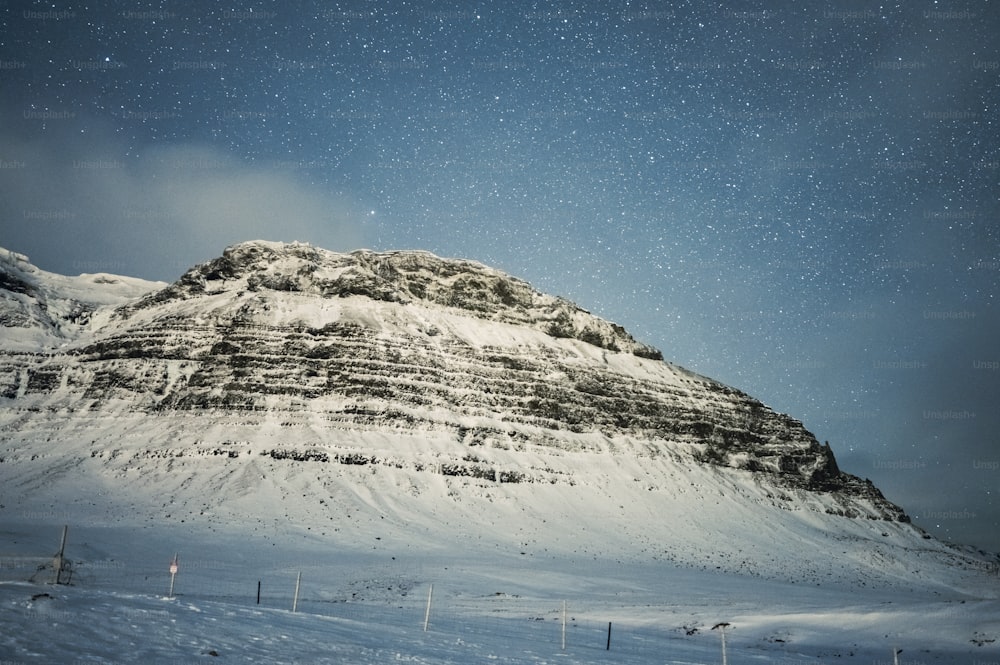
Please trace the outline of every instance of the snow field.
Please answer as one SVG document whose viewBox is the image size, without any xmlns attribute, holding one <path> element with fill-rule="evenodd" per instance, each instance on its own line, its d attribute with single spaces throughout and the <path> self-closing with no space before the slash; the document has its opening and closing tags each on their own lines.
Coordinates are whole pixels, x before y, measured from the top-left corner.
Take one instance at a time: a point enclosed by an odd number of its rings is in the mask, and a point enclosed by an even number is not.
<svg viewBox="0 0 1000 665">
<path fill-rule="evenodd" d="M 742 576 L 646 564 L 621 564 L 593 558 L 532 558 L 470 551 L 392 556 L 289 531 L 273 539 L 189 529 L 70 528 L 66 554 L 74 563 L 72 585 L 51 585 L 51 570 L 31 583 L 18 579 L 25 569 L 7 564 L 58 548 L 59 527 L 0 522 L 0 626 L 0 663 L 187 663 L 210 662 L 273 663 L 721 663 L 719 633 L 710 629 L 721 620 L 733 624 L 727 634 L 729 662 L 793 665 L 812 663 L 891 664 L 893 646 L 905 649 L 901 665 L 981 664 L 1000 659 L 998 646 L 1000 601 L 925 591 L 882 591 L 789 584 Z M 173 598 L 166 598 L 170 580 L 168 565 L 177 548 L 180 563 Z M 561 649 L 562 603 L 567 602 L 567 650 Z M 297 613 L 291 612 L 297 572 L 303 573 Z M 434 590 L 427 633 L 422 628 L 431 584 Z M 257 580 L 262 582 L 261 605 L 256 604 Z M 610 651 L 606 650 L 608 622 L 612 623 Z"/>
<path fill-rule="evenodd" d="M 560 620 L 466 617 L 451 614 L 432 620 L 427 632 L 422 631 L 421 612 L 370 608 L 353 616 L 326 615 L 301 610 L 256 609 L 214 601 L 86 591 L 71 587 L 39 592 L 34 585 L 0 584 L 0 598 L 7 625 L 17 628 L 0 641 L 5 663 L 99 663 L 187 663 L 210 662 L 272 663 L 591 663 L 606 662 L 631 663 L 661 662 L 671 653 L 681 658 L 670 662 L 696 662 L 712 646 L 696 642 L 672 644 L 668 637 L 638 630 L 614 632 L 612 651 L 605 651 L 605 632 L 578 628 L 575 621 L 569 622 L 566 651 L 561 649 Z"/>
</svg>

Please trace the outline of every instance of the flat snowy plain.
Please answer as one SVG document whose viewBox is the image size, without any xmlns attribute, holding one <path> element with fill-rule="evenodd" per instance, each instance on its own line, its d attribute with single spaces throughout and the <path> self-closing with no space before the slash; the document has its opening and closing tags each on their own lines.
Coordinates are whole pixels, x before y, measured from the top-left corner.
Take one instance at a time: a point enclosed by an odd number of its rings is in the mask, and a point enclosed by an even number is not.
<svg viewBox="0 0 1000 665">
<path fill-rule="evenodd" d="M 722 663 L 721 635 L 711 627 L 727 621 L 727 662 L 789 665 L 813 663 L 891 664 L 895 647 L 899 664 L 956 663 L 990 665 L 1000 662 L 1000 607 L 996 586 L 977 590 L 918 585 L 911 590 L 796 584 L 656 563 L 618 562 L 601 558 L 500 551 L 458 544 L 412 550 L 400 542 L 370 545 L 336 540 L 293 527 L 263 535 L 195 525 L 70 527 L 65 555 L 73 562 L 71 585 L 54 585 L 52 569 L 36 570 L 58 549 L 62 526 L 55 523 L 6 518 L 0 526 L 0 663 L 390 663 Z M 171 598 L 169 565 L 176 551 L 179 564 Z M 298 573 L 302 575 L 296 611 L 292 611 Z"/>
</svg>

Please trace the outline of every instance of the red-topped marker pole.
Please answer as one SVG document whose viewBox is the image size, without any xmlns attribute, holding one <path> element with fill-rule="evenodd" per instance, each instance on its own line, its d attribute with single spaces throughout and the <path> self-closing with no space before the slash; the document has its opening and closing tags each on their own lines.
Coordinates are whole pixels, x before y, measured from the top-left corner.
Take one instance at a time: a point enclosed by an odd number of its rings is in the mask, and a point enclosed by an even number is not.
<svg viewBox="0 0 1000 665">
<path fill-rule="evenodd" d="M 178 557 L 176 552 L 173 558 L 169 567 L 169 571 L 171 576 L 170 589 L 168 594 L 168 598 L 173 598 L 173 593 L 175 577 L 178 571 Z"/>
</svg>

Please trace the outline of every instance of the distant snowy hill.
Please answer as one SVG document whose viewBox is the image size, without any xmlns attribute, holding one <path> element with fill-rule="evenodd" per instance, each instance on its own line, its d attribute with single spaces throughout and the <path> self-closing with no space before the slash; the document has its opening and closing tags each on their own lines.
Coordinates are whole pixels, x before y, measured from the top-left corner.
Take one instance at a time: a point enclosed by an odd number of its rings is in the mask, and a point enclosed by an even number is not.
<svg viewBox="0 0 1000 665">
<path fill-rule="evenodd" d="M 474 262 L 442 259 L 424 252 L 334 253 L 306 245 L 257 242 L 238 244 L 167 285 L 104 275 L 71 278 L 45 273 L 10 251 L 0 256 L 0 511 L 49 514 L 101 524 L 192 523 L 266 530 L 289 521 L 347 546 L 431 551 L 454 547 L 521 553 L 524 557 L 568 555 L 674 564 L 793 581 L 895 586 L 949 584 L 976 588 L 985 556 L 930 539 L 868 481 L 840 472 L 832 451 L 797 422 L 743 393 L 664 361 L 661 353 L 564 299 L 542 294 L 525 282 Z"/>
<path fill-rule="evenodd" d="M 103 274 L 84 274 L 72 278 L 43 271 L 31 264 L 26 256 L 0 247 L 0 328 L 3 332 L 1 347 L 6 352 L 45 353 L 82 335 L 91 323 L 91 316 L 99 309 L 112 307 L 134 299 L 153 290 L 163 288 L 165 284 L 126 277 Z"/>
</svg>

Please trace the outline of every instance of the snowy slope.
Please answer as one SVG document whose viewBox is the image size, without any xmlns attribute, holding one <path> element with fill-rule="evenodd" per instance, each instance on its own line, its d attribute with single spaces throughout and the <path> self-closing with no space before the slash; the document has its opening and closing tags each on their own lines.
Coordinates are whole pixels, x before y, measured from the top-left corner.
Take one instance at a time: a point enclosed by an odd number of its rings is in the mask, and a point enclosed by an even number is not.
<svg viewBox="0 0 1000 665">
<path fill-rule="evenodd" d="M 831 448 L 819 444 L 803 425 L 739 391 L 674 366 L 619 327 L 486 266 L 414 252 L 336 254 L 305 245 L 252 242 L 238 245 L 167 286 L 120 278 L 63 278 L 40 271 L 18 257 L 3 264 L 9 302 L 29 312 L 3 341 L 0 410 L 0 517 L 134 529 L 181 525 L 222 533 L 235 524 L 266 537 L 289 526 L 360 552 L 466 553 L 528 560 L 632 562 L 732 574 L 788 583 L 905 590 L 916 585 L 930 593 L 994 594 L 987 584 L 995 559 L 929 538 L 868 482 L 839 472 Z M 86 317 L 66 316 L 80 306 Z"/>
</svg>

